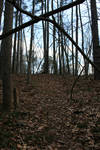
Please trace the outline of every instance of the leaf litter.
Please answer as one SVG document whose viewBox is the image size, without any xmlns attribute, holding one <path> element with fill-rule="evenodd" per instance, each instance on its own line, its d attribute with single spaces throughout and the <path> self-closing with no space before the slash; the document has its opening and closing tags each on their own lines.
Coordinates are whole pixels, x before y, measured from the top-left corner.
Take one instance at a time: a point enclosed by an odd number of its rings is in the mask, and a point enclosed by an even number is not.
<svg viewBox="0 0 100 150">
<path fill-rule="evenodd" d="M 46 75 L 45 75 L 41 74 L 42 75 L 33 75 L 31 83 L 27 85 L 26 79 L 26 75 L 20 75 L 15 77 L 17 84 L 18 88 L 20 89 L 20 93 L 19 97 L 20 101 L 20 105 L 18 110 L 13 112 L 8 113 L 8 114 L 0 112 L 0 149 L 3 150 L 62 150 L 100 150 L 100 82 L 95 81 L 91 78 L 87 79 L 81 77 L 78 81 L 73 91 L 73 98 L 74 99 L 70 100 L 70 92 L 75 78 L 71 76 Z"/>
</svg>

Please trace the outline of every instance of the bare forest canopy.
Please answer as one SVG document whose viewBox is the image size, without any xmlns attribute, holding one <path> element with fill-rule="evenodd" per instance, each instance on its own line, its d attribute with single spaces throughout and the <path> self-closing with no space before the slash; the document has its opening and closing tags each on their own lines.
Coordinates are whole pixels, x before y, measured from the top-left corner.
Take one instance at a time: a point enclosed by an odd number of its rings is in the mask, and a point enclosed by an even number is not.
<svg viewBox="0 0 100 150">
<path fill-rule="evenodd" d="M 65 2 L 61 1 L 60 3 L 60 7 L 59 7 L 55 9 L 53 8 L 54 6 L 53 1 L 43 2 L 45 1 L 33 1 L 34 9 L 33 11 L 35 12 L 35 3 L 41 3 L 41 7 L 42 15 L 35 15 L 35 13 L 32 13 L 22 8 L 20 4 L 21 2 L 18 5 L 18 2 L 13 0 L 6 0 L 7 2 L 15 8 L 16 8 L 16 12 L 22 14 L 22 13 L 28 17 L 32 18 L 31 19 L 31 20 L 24 23 L 19 23 L 15 28 L 8 31 L 8 30 L 1 35 L 0 36 L 0 40 L 2 40 L 10 35 L 17 33 L 21 31 L 27 27 L 32 26 L 36 23 L 40 22 L 41 21 L 46 21 L 48 25 L 48 22 L 55 26 L 59 31 L 57 32 L 61 32 L 58 34 L 63 34 L 63 36 L 66 36 L 68 40 L 72 43 L 72 59 L 73 71 L 73 73 L 75 68 L 77 70 L 78 64 L 78 52 L 80 52 L 84 59 L 85 65 L 87 62 L 87 66 L 89 69 L 89 64 L 90 64 L 98 71 L 96 72 L 100 72 L 100 69 L 97 64 L 90 59 L 91 52 L 89 52 L 89 57 L 88 55 L 88 51 L 86 54 L 85 51 L 85 47 L 83 46 L 86 46 L 84 42 L 84 29 L 82 20 L 82 16 L 80 8 L 80 4 L 84 5 L 84 1 L 86 6 L 87 3 L 87 7 L 89 20 L 91 20 L 90 18 L 91 16 L 93 20 L 94 19 L 92 13 L 91 15 L 89 14 L 90 12 L 88 3 L 90 3 L 86 0 L 81 0 L 71 1 L 68 3 L 64 5 L 62 4 Z M 76 35 L 73 34 L 74 30 L 73 28 L 71 32 L 73 33 L 72 38 L 69 33 L 64 29 L 64 25 L 60 25 L 63 24 L 64 24 L 63 18 L 62 16 L 57 20 L 59 20 L 60 19 L 61 24 L 59 24 L 54 16 L 55 14 L 57 15 L 61 15 L 63 14 L 60 14 L 66 10 L 72 9 L 72 14 L 70 15 L 74 15 L 76 13 Z M 82 43 L 83 43 L 81 48 L 79 45 L 79 38 L 80 34 L 78 30 L 79 23 L 78 19 L 80 18 L 81 34 Z M 52 10 L 49 10 L 49 6 L 46 5 L 51 5 L 48 3 L 51 3 L 52 7 Z M 73 16 L 71 25 L 74 29 L 73 22 L 74 18 Z M 68 55 L 64 49 L 65 56 L 68 57 Z M 92 4 L 93 2 L 91 0 L 91 13 L 92 11 Z M 99 45 L 97 44 L 95 44 L 97 48 L 98 49 L 99 49 Z M 73 14 L 73 9 L 76 8 L 76 12 L 74 12 Z M 96 59 L 94 57 L 98 57 L 97 56 L 93 56 L 93 57 L 94 61 Z M 76 47 L 76 53 L 74 49 L 73 51 L 73 45 L 75 50 Z M 76 57 L 75 55 L 76 58 L 73 58 L 75 53 Z M 94 38 L 95 35 L 93 35 L 93 38 L 96 39 L 98 38 Z M 76 36 L 76 38 L 74 41 L 74 36 Z M 28 59 L 28 54 L 26 54 L 27 56 L 27 61 Z M 48 61 L 46 58 L 46 60 L 48 66 Z M 60 60 L 58 65 L 59 67 L 60 65 Z M 91 23 L 90 24 L 90 25 L 93 30 Z M 43 43 L 43 44 L 45 48 L 45 43 Z M 55 47 L 55 44 L 53 44 L 53 47 Z M 69 63 L 69 60 L 67 60 L 67 63 Z M 57 6 L 58 4 L 59 0 L 58 2 L 57 0 Z M 42 30 L 47 30 L 43 27 L 44 29 Z M 47 45 L 49 44 L 47 40 Z M 91 46 L 90 46 L 90 49 L 93 47 Z M 48 29 L 49 32 L 49 27 L 47 27 Z M 55 34 L 54 36 L 56 36 L 56 32 Z M 48 35 L 48 39 L 49 41 L 49 37 Z M 64 60 L 62 60 L 63 62 L 64 64 Z M 76 71 L 76 75 L 78 71 Z M 64 42 L 63 44 L 60 45 L 64 45 Z M 55 30 L 56 30 L 57 29 L 52 29 Z M 70 46 L 71 45 L 67 46 L 70 47 Z M 62 41 L 62 36 L 61 39 Z M 64 52 L 59 52 L 62 53 Z M 65 58 L 68 59 L 70 58 Z M 45 6 L 45 10 L 44 8 Z M 51 18 L 52 16 L 52 20 Z M 55 32 L 57 31 L 53 31 Z M 97 34 L 96 36 L 98 36 Z M 54 37 L 53 38 L 54 41 Z M 29 55 L 31 55 L 30 53 Z M 48 55 L 47 53 L 46 55 Z M 68 65 L 67 67 L 69 67 Z M 68 68 L 67 70 L 69 70 Z M 27 47 L 27 44 L 26 45 Z M 94 55 L 94 52 L 93 53 Z"/>
<path fill-rule="evenodd" d="M 14 1 L 6 0 L 13 5 L 17 10 L 31 17 L 32 19 L 32 20 L 23 24 L 16 28 L 11 30 L 11 31 L 8 32 L 3 34 L 3 35 L 0 36 L 0 40 L 1 40 L 6 37 L 21 30 L 22 29 L 23 29 L 31 25 L 40 21 L 41 20 L 45 20 L 46 18 L 51 16 L 55 14 L 68 9 L 80 4 L 84 2 L 86 0 L 78 0 L 69 4 L 70 5 L 63 6 L 55 10 L 49 12 L 45 14 L 38 16 L 40 17 L 34 16 L 30 13 L 26 11 L 25 11 L 18 6 L 15 1 Z"/>
</svg>

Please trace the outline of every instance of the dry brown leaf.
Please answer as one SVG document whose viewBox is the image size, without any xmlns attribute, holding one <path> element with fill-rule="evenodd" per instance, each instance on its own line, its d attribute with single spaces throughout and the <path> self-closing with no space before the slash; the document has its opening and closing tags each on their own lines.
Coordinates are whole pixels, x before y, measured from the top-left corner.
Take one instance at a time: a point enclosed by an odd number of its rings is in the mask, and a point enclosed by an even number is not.
<svg viewBox="0 0 100 150">
<path fill-rule="evenodd" d="M 22 145 L 18 144 L 17 143 L 17 148 L 20 149 L 22 149 Z"/>
<path fill-rule="evenodd" d="M 41 125 L 38 129 L 38 131 L 40 131 L 44 129 L 47 125 L 43 124 L 45 125 Z"/>
</svg>

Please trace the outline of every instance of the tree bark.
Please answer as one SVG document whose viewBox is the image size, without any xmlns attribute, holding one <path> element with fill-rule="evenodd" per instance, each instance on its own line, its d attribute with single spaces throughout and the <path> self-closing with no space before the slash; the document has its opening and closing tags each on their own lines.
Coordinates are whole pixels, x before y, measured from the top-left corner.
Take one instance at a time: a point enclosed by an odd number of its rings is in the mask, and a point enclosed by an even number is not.
<svg viewBox="0 0 100 150">
<path fill-rule="evenodd" d="M 72 45 L 72 69 L 73 77 L 75 73 L 73 72 L 75 71 L 74 68 L 74 51 L 73 42 Z M 73 8 L 72 6 L 71 19 L 71 26 L 72 34 L 71 32 L 72 36 L 72 40 L 73 38 Z M 73 3 L 73 0 L 72 1 Z"/>
<path fill-rule="evenodd" d="M 43 31 L 44 29 L 44 36 L 45 34 L 44 39 L 44 46 L 45 44 L 44 49 L 44 73 L 48 74 L 49 72 L 49 22 L 46 22 L 45 20 L 44 25 L 45 23 L 44 27 Z M 49 10 L 49 0 L 46 1 L 46 0 L 45 1 L 45 14 L 47 12 L 48 14 Z"/>
<path fill-rule="evenodd" d="M 27 83 L 30 83 L 31 79 L 31 70 L 32 56 L 33 45 L 34 35 L 34 25 L 32 25 L 31 28 L 31 33 L 30 44 L 29 57 L 28 62 L 28 66 L 27 79 Z M 33 2 L 32 14 L 34 15 L 35 4 L 35 0 L 33 0 L 32 4 Z M 34 56 L 33 55 L 33 57 L 34 57 Z"/>
<path fill-rule="evenodd" d="M 92 24 L 92 33 L 93 47 L 93 55 L 94 63 L 98 68 L 99 70 L 100 68 L 100 49 L 99 42 L 98 29 L 98 25 L 97 18 L 98 20 L 97 13 L 96 0 L 91 0 L 91 10 Z M 100 72 L 98 72 L 94 67 L 94 79 L 96 80 L 100 80 Z"/>
<path fill-rule="evenodd" d="M 16 67 L 15 69 L 16 65 L 16 52 L 17 38 L 17 33 L 15 33 L 14 39 L 14 43 L 13 54 L 12 67 L 12 73 L 15 73 L 16 71 Z M 17 27 L 18 17 L 18 11 L 16 11 L 15 22 L 15 27 Z"/>
<path fill-rule="evenodd" d="M 4 111 L 11 110 L 13 104 L 12 93 L 11 75 L 11 58 L 12 42 L 12 37 L 10 34 L 10 36 L 2 40 L 1 46 L 2 58 L 3 74 L 2 78 L 3 84 L 3 107 Z M 13 7 L 6 1 L 5 0 L 5 5 L 4 20 L 4 24 L 3 33 L 4 33 L 12 29 L 13 17 Z"/>
<path fill-rule="evenodd" d="M 78 46 L 78 6 L 76 6 L 76 43 Z M 78 51 L 76 47 L 76 49 L 75 62 L 75 74 L 77 77 L 78 73 Z"/>
</svg>

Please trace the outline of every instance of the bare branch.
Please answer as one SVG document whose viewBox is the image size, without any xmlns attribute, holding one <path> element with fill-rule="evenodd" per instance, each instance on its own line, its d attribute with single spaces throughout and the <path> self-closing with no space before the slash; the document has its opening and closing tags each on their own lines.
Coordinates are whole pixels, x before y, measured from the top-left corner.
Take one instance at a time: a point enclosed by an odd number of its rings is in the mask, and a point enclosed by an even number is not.
<svg viewBox="0 0 100 150">
<path fill-rule="evenodd" d="M 100 72 L 100 71 L 96 65 L 92 62 L 84 52 L 77 44 L 70 36 L 64 29 L 65 28 L 63 28 L 57 23 L 53 20 L 47 19 L 46 18 L 46 22 L 47 20 L 56 26 L 59 30 L 61 32 L 70 40 L 77 49 L 81 54 L 84 58 L 85 59 L 99 72 Z"/>
<path fill-rule="evenodd" d="M 64 36 L 65 34 L 66 36 L 73 44 L 78 50 L 82 55 L 94 68 L 100 72 L 100 71 L 97 67 L 85 54 L 82 50 L 76 43 L 67 33 L 62 27 L 53 20 L 48 19 L 47 17 L 51 16 L 52 15 L 62 11 L 68 9 L 84 2 L 86 0 L 78 0 L 67 5 L 57 9 L 49 12 L 45 14 L 38 16 L 40 17 L 34 16 L 30 13 L 29 13 L 26 11 L 25 11 L 18 6 L 17 5 L 17 4 L 14 3 L 9 0 L 6 0 L 15 6 L 17 7 L 15 7 L 15 8 L 25 14 L 33 18 L 34 19 L 30 21 L 25 23 L 14 29 L 13 29 L 6 33 L 0 36 L 0 40 L 10 35 L 19 31 L 24 28 L 29 26 L 40 21 L 40 20 L 44 20 L 50 22 L 56 26 L 59 30 L 59 31 L 63 32 Z"/>
<path fill-rule="evenodd" d="M 40 21 L 41 20 L 45 20 L 45 18 L 50 17 L 50 16 L 60 12 L 68 9 L 80 4 L 84 2 L 86 0 L 78 0 L 76 1 L 64 6 L 57 9 L 44 14 L 39 16 L 40 17 L 34 16 L 30 13 L 29 13 L 26 11 L 25 11 L 18 6 L 15 8 L 17 9 L 24 13 L 25 14 L 30 15 L 28 16 L 32 17 L 32 20 L 25 23 L 19 26 L 14 29 L 13 29 L 6 33 L 4 33 L 0 36 L 0 40 L 2 40 L 2 39 L 7 37 L 12 34 L 17 32 L 24 28 L 25 28 L 31 25 Z M 8 0 L 6 1 L 10 1 L 10 2 L 12 1 Z M 12 4 L 15 5 L 15 3 Z"/>
<path fill-rule="evenodd" d="M 23 13 L 31 17 L 32 19 L 33 17 L 33 15 L 31 13 L 24 10 L 20 7 L 19 6 L 16 2 L 17 1 L 11 0 L 13 1 L 10 0 L 8 0 L 6 1 L 13 5 L 16 9 L 22 13 Z"/>
<path fill-rule="evenodd" d="M 80 4 L 84 2 L 86 0 L 77 0 L 73 2 L 68 4 L 68 5 L 63 6 L 55 10 L 53 10 L 39 17 L 48 17 L 55 14 L 68 9 Z M 15 4 L 17 3 L 13 0 L 6 0 L 11 4 L 19 11 L 31 17 L 32 19 L 33 17 L 33 15 L 31 13 L 24 10 L 17 5 L 19 4 Z M 34 17 L 36 17 L 35 15 Z"/>
</svg>

